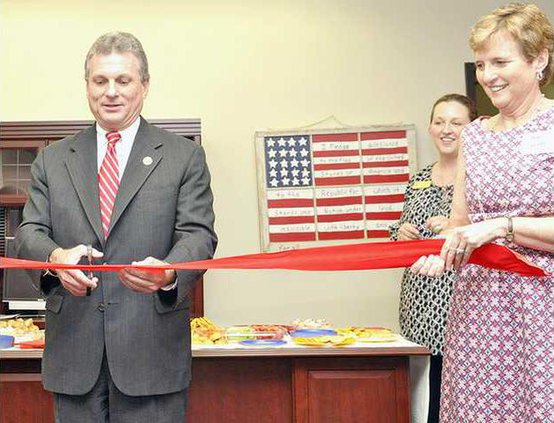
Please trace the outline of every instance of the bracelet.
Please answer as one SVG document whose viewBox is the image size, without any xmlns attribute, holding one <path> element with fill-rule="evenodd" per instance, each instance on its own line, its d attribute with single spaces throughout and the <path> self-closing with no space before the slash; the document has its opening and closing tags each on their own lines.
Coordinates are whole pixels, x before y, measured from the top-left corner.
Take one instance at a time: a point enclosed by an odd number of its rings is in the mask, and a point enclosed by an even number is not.
<svg viewBox="0 0 554 423">
<path fill-rule="evenodd" d="M 506 240 L 511 243 L 512 241 L 513 243 L 514 237 L 513 220 L 511 216 L 506 216 L 508 222 L 507 223 L 507 231 L 505 237 Z"/>
</svg>

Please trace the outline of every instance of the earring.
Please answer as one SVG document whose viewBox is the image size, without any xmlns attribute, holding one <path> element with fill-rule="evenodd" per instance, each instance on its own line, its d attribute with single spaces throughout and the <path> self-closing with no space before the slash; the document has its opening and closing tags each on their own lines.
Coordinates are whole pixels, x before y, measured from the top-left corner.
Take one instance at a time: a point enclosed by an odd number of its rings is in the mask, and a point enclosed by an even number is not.
<svg viewBox="0 0 554 423">
<path fill-rule="evenodd" d="M 540 81 L 543 79 L 544 75 L 543 70 L 538 70 L 536 73 L 536 78 L 539 82 Z"/>
</svg>

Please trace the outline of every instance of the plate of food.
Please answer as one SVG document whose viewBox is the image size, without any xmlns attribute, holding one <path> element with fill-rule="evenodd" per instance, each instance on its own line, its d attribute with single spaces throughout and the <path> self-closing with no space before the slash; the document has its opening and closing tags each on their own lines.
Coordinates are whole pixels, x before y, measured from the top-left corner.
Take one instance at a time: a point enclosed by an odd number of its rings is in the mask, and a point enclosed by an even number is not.
<svg viewBox="0 0 554 423">
<path fill-rule="evenodd" d="M 282 338 L 289 333 L 290 327 L 284 325 L 270 324 L 253 324 L 251 326 L 254 331 L 256 335 L 256 339 L 284 339 Z"/>
<path fill-rule="evenodd" d="M 393 333 L 388 336 L 378 336 L 362 337 L 356 338 L 357 342 L 370 343 L 381 343 L 394 342 L 398 340 L 399 336 Z"/>
<path fill-rule="evenodd" d="M 225 331 L 225 335 L 229 342 L 237 342 L 256 339 L 256 335 L 254 330 L 251 326 L 247 325 L 239 325 L 235 326 L 228 327 Z"/>
<path fill-rule="evenodd" d="M 14 318 L 0 321 L 0 334 L 13 336 L 17 339 L 18 338 L 34 339 L 40 337 L 41 331 L 38 326 L 34 324 L 33 319 L 29 318 Z"/>
<path fill-rule="evenodd" d="M 391 331 L 390 329 L 382 327 L 348 327 L 344 328 L 337 329 L 337 333 L 346 336 L 354 336 L 357 342 L 393 342 L 399 339 L 399 336 Z"/>
<path fill-rule="evenodd" d="M 330 329 L 334 326 L 325 319 L 315 319 L 310 318 L 306 319 L 296 319 L 291 322 L 291 326 L 298 330 L 299 329 Z"/>
<path fill-rule="evenodd" d="M 341 335 L 328 335 L 326 336 L 316 336 L 303 338 L 297 337 L 292 338 L 295 343 L 299 345 L 308 346 L 341 346 L 353 344 L 356 340 L 354 337 Z"/>
<path fill-rule="evenodd" d="M 225 329 L 217 325 L 210 320 L 204 317 L 197 317 L 190 320 L 191 336 L 192 345 L 201 345 L 205 346 L 225 344 L 227 343 L 227 339 L 225 335 Z"/>
</svg>

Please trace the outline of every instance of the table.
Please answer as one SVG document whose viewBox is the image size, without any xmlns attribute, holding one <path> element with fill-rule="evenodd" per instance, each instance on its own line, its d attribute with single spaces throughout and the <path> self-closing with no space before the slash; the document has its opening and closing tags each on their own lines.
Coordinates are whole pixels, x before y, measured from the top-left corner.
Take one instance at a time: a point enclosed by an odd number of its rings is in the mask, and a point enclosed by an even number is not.
<svg viewBox="0 0 554 423">
<path fill-rule="evenodd" d="M 232 347 L 226 346 L 193 348 L 192 381 L 189 391 L 188 423 L 249 423 L 283 423 L 294 422 L 303 423 L 370 422 L 375 423 L 410 422 L 410 410 L 409 357 L 425 357 L 430 350 L 403 339 L 391 343 L 375 344 L 358 344 L 340 347 L 303 347 L 292 344 L 272 348 Z M 52 395 L 42 389 L 40 371 L 42 350 L 0 350 L 0 422 L 5 423 L 53 423 Z"/>
</svg>

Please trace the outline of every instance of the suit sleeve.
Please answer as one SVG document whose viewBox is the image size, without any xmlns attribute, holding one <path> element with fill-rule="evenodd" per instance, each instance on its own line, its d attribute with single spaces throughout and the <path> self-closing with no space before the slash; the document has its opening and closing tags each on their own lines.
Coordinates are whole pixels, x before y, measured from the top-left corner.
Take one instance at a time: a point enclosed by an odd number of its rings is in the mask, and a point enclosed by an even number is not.
<svg viewBox="0 0 554 423">
<path fill-rule="evenodd" d="M 49 192 L 45 168 L 45 157 L 44 150 L 41 150 L 31 166 L 31 181 L 28 193 L 28 198 L 23 210 L 23 215 L 22 222 L 17 230 L 15 238 L 16 253 L 18 257 L 40 261 L 46 261 L 52 251 L 58 247 L 51 237 L 51 224 Z M 34 271 L 41 282 L 41 289 L 46 295 L 52 288 L 52 287 L 59 284 L 58 279 L 52 276 L 42 275 L 40 271 Z"/>
<path fill-rule="evenodd" d="M 195 261 L 213 258 L 217 243 L 217 237 L 214 230 L 213 196 L 210 186 L 210 174 L 207 165 L 204 150 L 198 146 L 194 151 L 180 186 L 177 203 L 176 218 L 174 233 L 174 245 L 164 260 L 170 263 L 184 261 Z M 164 305 L 175 305 L 183 301 L 193 287 L 195 283 L 206 270 L 196 271 L 177 271 L 177 289 L 169 292 L 158 291 L 158 295 Z"/>
</svg>

